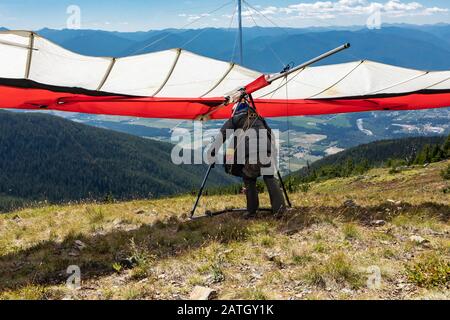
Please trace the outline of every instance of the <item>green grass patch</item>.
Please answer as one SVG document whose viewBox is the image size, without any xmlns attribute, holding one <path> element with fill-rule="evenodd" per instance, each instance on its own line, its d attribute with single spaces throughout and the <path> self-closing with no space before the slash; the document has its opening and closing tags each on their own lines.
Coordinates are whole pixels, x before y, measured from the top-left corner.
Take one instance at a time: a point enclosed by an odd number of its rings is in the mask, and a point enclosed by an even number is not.
<svg viewBox="0 0 450 320">
<path fill-rule="evenodd" d="M 314 260 L 312 256 L 305 254 L 301 254 L 293 253 L 291 258 L 293 264 L 301 266 L 305 266 L 306 265 Z"/>
<path fill-rule="evenodd" d="M 341 252 L 334 255 L 322 265 L 313 266 L 307 275 L 307 279 L 310 284 L 321 287 L 325 287 L 327 279 L 340 284 L 347 284 L 354 288 L 360 288 L 363 283 L 363 278 L 361 274 L 353 267 L 352 263 L 349 259 L 345 254 Z"/>
<path fill-rule="evenodd" d="M 360 234 L 359 235 L 358 227 L 353 223 L 347 223 L 342 227 L 342 231 L 346 240 L 353 240 L 359 238 Z"/>
<path fill-rule="evenodd" d="M 62 291 L 49 289 L 42 286 L 32 285 L 28 285 L 24 287 L 14 291 L 6 291 L 0 294 L 0 300 L 44 300 L 57 299 L 61 299 L 63 295 Z"/>
<path fill-rule="evenodd" d="M 440 287 L 447 285 L 450 281 L 450 262 L 444 259 L 433 253 L 428 253 L 430 254 L 425 254 L 420 257 L 414 262 L 406 266 L 406 272 L 409 280 L 417 285 L 421 287 L 429 288 Z"/>
<path fill-rule="evenodd" d="M 326 253 L 328 251 L 328 247 L 327 246 L 324 242 L 320 241 L 313 245 L 313 251 L 314 251 L 318 253 Z"/>
<path fill-rule="evenodd" d="M 245 300 L 268 300 L 268 296 L 262 289 L 258 288 L 251 288 L 244 290 L 242 297 Z"/>
</svg>

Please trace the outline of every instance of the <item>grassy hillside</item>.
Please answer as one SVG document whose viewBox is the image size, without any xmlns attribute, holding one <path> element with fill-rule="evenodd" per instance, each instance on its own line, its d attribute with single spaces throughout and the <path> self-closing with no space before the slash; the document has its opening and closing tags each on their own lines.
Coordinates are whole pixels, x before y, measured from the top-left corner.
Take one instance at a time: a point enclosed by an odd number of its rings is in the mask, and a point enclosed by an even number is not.
<svg viewBox="0 0 450 320">
<path fill-rule="evenodd" d="M 0 211 L 26 203 L 44 201 L 56 202 L 89 199 L 102 200 L 106 198 L 125 199 L 149 198 L 190 191 L 200 185 L 205 170 L 204 166 L 175 166 L 169 158 L 173 145 L 166 143 L 158 142 L 129 135 L 83 125 L 56 117 L 40 114 L 20 114 L 1 111 L 0 116 Z M 209 181 L 213 184 L 225 184 L 232 179 L 217 170 Z"/>
<path fill-rule="evenodd" d="M 315 162 L 290 175 L 294 180 L 305 181 L 320 179 L 326 179 L 332 177 L 343 177 L 355 174 L 362 174 L 370 168 L 379 167 L 386 167 L 396 164 L 403 164 L 408 165 L 417 164 L 422 165 L 426 163 L 439 161 L 450 157 L 450 137 L 435 136 L 433 137 L 417 137 L 398 139 L 382 140 L 357 146 L 326 157 Z"/>
<path fill-rule="evenodd" d="M 5 299 L 173 299 L 188 298 L 196 284 L 216 289 L 219 299 L 413 299 L 428 298 L 449 299 L 450 263 L 450 208 L 449 195 L 450 181 L 444 179 L 442 173 L 450 164 L 446 161 L 391 174 L 387 169 L 374 169 L 362 176 L 313 183 L 307 193 L 299 192 L 291 195 L 295 208 L 280 221 L 264 215 L 254 220 L 244 220 L 238 215 L 229 214 L 217 217 L 190 221 L 185 217 L 195 199 L 191 196 L 154 200 L 125 202 L 116 204 L 55 206 L 24 210 L 0 216 L 0 298 Z M 206 196 L 200 208 L 217 209 L 244 206 L 244 196 Z M 77 264 L 81 269 L 82 285 L 81 290 L 72 290 L 65 287 L 66 267 Z M 381 273 L 380 283 L 372 281 L 373 286 L 367 287 L 367 279 L 373 279 L 378 269 Z M 268 196 L 263 194 L 263 205 L 268 205 Z"/>
</svg>

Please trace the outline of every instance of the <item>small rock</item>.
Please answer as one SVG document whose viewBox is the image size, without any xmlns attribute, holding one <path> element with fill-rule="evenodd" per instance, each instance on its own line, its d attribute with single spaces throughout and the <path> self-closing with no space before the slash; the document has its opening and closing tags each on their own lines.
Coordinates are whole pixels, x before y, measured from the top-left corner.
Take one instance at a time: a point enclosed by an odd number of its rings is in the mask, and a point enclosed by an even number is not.
<svg viewBox="0 0 450 320">
<path fill-rule="evenodd" d="M 87 247 L 87 245 L 81 241 L 80 240 L 76 240 L 75 243 L 75 247 L 79 250 L 81 251 Z"/>
<path fill-rule="evenodd" d="M 81 254 L 78 252 L 74 251 L 70 251 L 68 254 L 69 256 L 73 257 L 77 257 Z"/>
<path fill-rule="evenodd" d="M 122 224 L 122 220 L 118 218 L 113 221 L 113 226 L 120 226 L 118 225 Z"/>
<path fill-rule="evenodd" d="M 298 233 L 298 232 L 302 229 L 298 227 L 295 228 L 287 229 L 282 232 L 288 236 L 292 236 Z"/>
<path fill-rule="evenodd" d="M 439 232 L 432 230 L 430 230 L 429 233 L 431 235 L 441 237 L 439 236 L 444 236 L 447 234 L 443 232 Z"/>
<path fill-rule="evenodd" d="M 267 253 L 266 254 L 266 259 L 269 261 L 273 261 L 277 260 L 277 259 L 279 256 L 279 254 L 271 252 Z"/>
<path fill-rule="evenodd" d="M 410 260 L 414 258 L 414 255 L 410 253 L 405 253 L 404 256 L 406 260 Z"/>
<path fill-rule="evenodd" d="M 391 202 L 390 203 L 398 205 L 401 204 L 401 201 L 396 201 L 391 199 L 387 199 L 387 202 Z"/>
<path fill-rule="evenodd" d="M 403 283 L 398 283 L 396 286 L 396 288 L 401 290 L 402 289 L 403 289 L 408 285 L 406 284 L 402 282 Z"/>
<path fill-rule="evenodd" d="M 259 273 L 255 273 L 257 272 L 253 273 L 251 277 L 252 277 L 252 278 L 257 280 L 262 279 L 263 275 Z"/>
<path fill-rule="evenodd" d="M 131 269 L 135 267 L 137 263 L 137 260 L 133 257 L 129 258 L 121 259 L 119 262 L 119 264 L 123 267 L 121 268 L 127 269 Z"/>
<path fill-rule="evenodd" d="M 353 290 L 346 288 L 345 288 L 341 290 L 342 293 L 347 294 L 353 294 L 354 292 Z"/>
<path fill-rule="evenodd" d="M 349 207 L 347 208 L 352 208 L 357 206 L 357 205 L 353 200 L 349 199 L 350 200 L 346 200 L 344 203 L 344 206 Z"/>
<path fill-rule="evenodd" d="M 386 223 L 386 221 L 382 220 L 375 220 L 371 222 L 371 225 L 374 226 L 378 227 L 379 226 L 384 226 Z"/>
<path fill-rule="evenodd" d="M 190 300 L 212 300 L 216 295 L 216 291 L 210 288 L 198 286 L 196 286 L 190 295 Z"/>
<path fill-rule="evenodd" d="M 429 243 L 429 240 L 423 238 L 423 237 L 415 235 L 412 235 L 409 239 L 409 240 L 418 244 L 424 244 Z"/>
</svg>

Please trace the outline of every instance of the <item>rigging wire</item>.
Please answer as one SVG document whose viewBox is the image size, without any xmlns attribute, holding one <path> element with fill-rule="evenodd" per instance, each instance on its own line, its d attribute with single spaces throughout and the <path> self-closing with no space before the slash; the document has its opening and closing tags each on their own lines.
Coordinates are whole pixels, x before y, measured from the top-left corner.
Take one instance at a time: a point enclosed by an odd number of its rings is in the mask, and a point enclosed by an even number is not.
<svg viewBox="0 0 450 320">
<path fill-rule="evenodd" d="M 288 31 L 289 29 L 282 27 L 274 22 L 275 18 L 269 18 L 254 6 L 250 4 L 245 0 L 244 1 L 260 14 L 265 17 L 265 19 L 272 23 L 275 26 L 281 29 L 288 34 L 290 34 Z M 331 26 L 325 23 L 324 23 L 323 19 L 314 18 L 314 17 L 309 16 L 305 18 L 313 21 L 319 25 L 324 28 L 329 27 Z M 288 28 L 294 29 L 298 29 L 300 27 L 291 25 L 285 20 L 283 20 L 283 23 L 287 25 Z M 280 21 L 281 23 L 281 19 L 277 19 Z"/>
<path fill-rule="evenodd" d="M 286 65 L 281 58 L 276 52 L 270 44 L 265 40 L 264 41 L 265 45 L 270 49 L 272 53 L 278 61 L 282 66 L 284 68 L 286 68 Z M 247 7 L 247 2 L 244 1 L 245 8 L 247 9 L 252 20 L 256 27 L 260 28 L 260 27 L 257 23 L 252 13 L 252 9 L 248 6 Z"/>
<path fill-rule="evenodd" d="M 207 28 L 203 28 L 199 33 L 184 43 L 183 43 L 181 47 L 183 48 L 194 41 L 198 38 L 204 33 L 210 29 Z M 238 8 L 236 8 L 233 13 L 230 23 L 227 29 L 227 32 L 229 32 L 231 28 L 233 22 L 237 9 Z"/>
<path fill-rule="evenodd" d="M 203 18 L 224 8 L 234 2 L 233 0 L 227 2 L 221 6 L 211 11 L 206 15 L 189 23 L 181 28 L 185 28 L 197 22 Z M 168 33 L 167 35 L 159 39 L 140 49 L 133 53 L 134 54 L 145 49 L 150 47 L 159 42 L 164 40 L 172 34 Z M 205 28 L 183 44 L 182 47 L 186 46 L 195 40 L 206 31 L 209 29 Z M 184 123 L 188 120 L 182 120 L 177 123 L 169 132 L 173 132 L 178 128 Z M 227 31 L 231 29 L 232 24 L 237 11 L 237 8 L 235 8 Z M 233 59 L 235 50 L 236 50 L 236 44 L 235 42 L 235 46 L 232 59 Z M 194 123 L 194 121 L 191 122 Z"/>
<path fill-rule="evenodd" d="M 287 30 L 287 28 L 283 27 L 282 27 L 273 21 L 274 20 L 270 18 L 255 7 L 251 4 L 245 0 L 242 1 L 247 5 L 245 6 L 247 6 L 256 12 L 263 17 L 273 25 L 278 28 L 285 32 L 285 33 L 289 35 L 290 34 Z"/>
<path fill-rule="evenodd" d="M 238 38 L 239 34 L 239 30 L 237 28 L 236 30 L 233 49 L 232 54 L 230 59 L 230 63 L 234 62 L 235 53 L 236 53 Z M 238 10 L 238 7 L 236 6 L 231 17 L 230 23 L 228 27 L 227 32 L 230 32 L 231 29 L 234 21 L 234 19 Z"/>
<path fill-rule="evenodd" d="M 288 163 L 288 172 L 290 175 L 291 171 L 291 160 L 290 153 L 289 155 L 291 145 L 290 138 L 290 128 L 289 109 L 289 100 L 288 81 L 288 77 L 286 74 L 285 79 L 286 83 L 285 87 L 286 93 L 286 112 L 287 132 L 287 143 Z"/>
<path fill-rule="evenodd" d="M 232 0 L 231 1 L 227 1 L 226 3 L 202 16 L 199 18 L 192 21 L 191 21 L 180 28 L 180 29 L 184 29 L 196 23 L 214 13 L 220 10 L 233 3 L 234 1 Z M 145 46 L 134 51 L 132 54 L 133 55 L 146 49 L 151 47 L 157 43 L 158 43 L 166 39 L 173 34 L 169 32 L 166 35 L 156 40 Z"/>
<path fill-rule="evenodd" d="M 184 48 L 189 44 L 196 40 L 198 38 L 204 33 L 210 29 L 207 28 L 203 28 L 203 29 L 190 39 L 185 42 L 180 46 L 183 48 Z"/>
<path fill-rule="evenodd" d="M 276 92 L 284 86 L 285 88 L 286 113 L 287 135 L 287 149 L 288 167 L 287 169 L 289 174 L 291 171 L 291 158 L 289 153 L 291 145 L 290 138 L 290 131 L 289 108 L 289 94 L 288 83 L 290 82 L 287 75 L 284 77 L 284 81 L 281 81 L 279 87 L 272 92 L 272 98 Z M 246 6 L 258 13 L 262 16 L 268 21 L 276 27 L 279 28 L 289 35 L 287 29 L 282 27 L 273 21 L 253 6 L 247 2 L 248 1 L 243 0 Z M 282 62 L 283 68 L 287 71 L 291 63 L 287 65 Z M 256 22 L 250 10 L 249 9 L 250 15 L 255 23 L 256 25 Z M 277 57 L 278 57 L 274 51 L 272 47 L 268 46 Z M 277 59 L 281 60 L 280 58 Z"/>
<path fill-rule="evenodd" d="M 233 50 L 230 62 L 234 62 L 234 60 L 236 53 L 238 42 L 239 35 L 239 31 L 237 29 L 235 36 L 235 38 Z"/>
<path fill-rule="evenodd" d="M 248 1 L 244 0 L 243 1 L 244 3 L 256 12 L 263 17 L 273 25 L 278 28 L 279 28 L 284 31 L 287 35 L 292 35 L 292 32 L 289 32 L 289 29 L 285 28 L 275 22 L 274 23 L 275 18 L 270 18 L 254 6 L 249 3 Z M 315 18 L 310 18 L 312 17 L 308 18 L 316 22 L 318 22 L 324 27 L 329 27 L 329 25 L 324 24 L 322 20 Z M 356 60 L 361 60 L 361 57 L 359 57 L 355 55 L 350 51 L 345 53 L 352 57 Z M 293 27 L 289 26 L 289 28 L 298 29 L 298 27 Z M 283 21 L 284 24 L 287 21 Z M 281 19 L 278 20 L 281 22 Z"/>
</svg>

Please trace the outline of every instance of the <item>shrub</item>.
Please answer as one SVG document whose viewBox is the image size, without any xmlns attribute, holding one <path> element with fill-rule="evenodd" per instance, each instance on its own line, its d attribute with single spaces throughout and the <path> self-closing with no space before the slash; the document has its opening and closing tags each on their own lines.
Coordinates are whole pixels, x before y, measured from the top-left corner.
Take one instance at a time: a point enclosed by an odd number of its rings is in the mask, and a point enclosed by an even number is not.
<svg viewBox="0 0 450 320">
<path fill-rule="evenodd" d="M 352 223 L 348 223 L 344 225 L 342 229 L 344 236 L 346 240 L 350 240 L 355 239 L 359 237 L 359 233 L 356 225 Z"/>
<path fill-rule="evenodd" d="M 310 184 L 306 183 L 304 183 L 299 186 L 299 190 L 304 193 L 308 193 L 311 187 Z"/>
<path fill-rule="evenodd" d="M 414 283 L 421 287 L 430 288 L 444 286 L 450 282 L 450 262 L 446 261 L 442 258 L 434 254 L 428 254 L 420 257 L 418 260 L 411 264 L 406 266 L 406 272 L 409 280 Z"/>
<path fill-rule="evenodd" d="M 246 290 L 245 289 L 243 296 L 244 299 L 249 300 L 267 300 L 268 298 L 267 296 L 261 289 L 257 288 L 250 288 Z"/>
<path fill-rule="evenodd" d="M 327 279 L 334 281 L 337 283 L 346 283 L 356 289 L 361 287 L 363 283 L 363 279 L 360 273 L 359 273 L 354 269 L 352 264 L 343 252 L 334 255 L 324 264 L 320 266 L 315 266 L 311 268 L 307 276 L 307 281 L 313 285 L 321 287 L 325 287 Z"/>
<path fill-rule="evenodd" d="M 441 174 L 444 179 L 446 180 L 450 180 L 450 165 L 448 165 L 446 169 L 442 170 Z"/>
<path fill-rule="evenodd" d="M 342 253 L 338 253 L 330 258 L 329 262 L 325 266 L 325 270 L 327 274 L 333 278 L 337 282 L 347 282 L 354 287 L 360 287 L 362 278 L 359 273 L 354 270 L 352 264 L 346 256 Z"/>
</svg>

